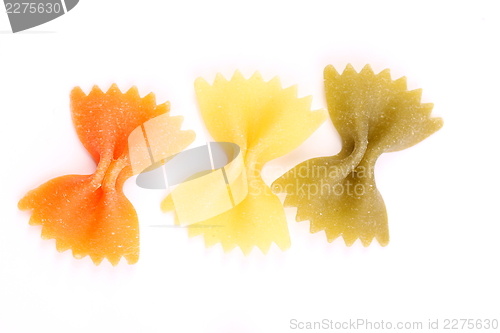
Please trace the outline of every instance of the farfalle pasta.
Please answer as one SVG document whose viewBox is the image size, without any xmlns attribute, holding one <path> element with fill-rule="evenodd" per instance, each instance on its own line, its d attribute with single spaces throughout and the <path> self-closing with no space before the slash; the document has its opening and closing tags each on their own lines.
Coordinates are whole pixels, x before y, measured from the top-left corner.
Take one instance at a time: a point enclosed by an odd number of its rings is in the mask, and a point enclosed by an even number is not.
<svg viewBox="0 0 500 333">
<path fill-rule="evenodd" d="M 297 206 L 297 221 L 309 220 L 311 233 L 324 230 L 330 242 L 341 235 L 348 247 L 358 239 L 367 247 L 375 237 L 383 247 L 389 243 L 388 219 L 384 202 L 376 186 L 374 176 L 374 168 L 377 158 L 383 153 L 403 150 L 416 144 L 440 129 L 443 123 L 441 118 L 430 118 L 433 104 L 420 104 L 421 90 L 408 91 L 404 77 L 394 81 L 390 78 L 389 69 L 375 75 L 368 64 L 358 74 L 349 64 L 341 75 L 331 65 L 325 68 L 325 86 L 328 108 L 333 123 L 342 138 L 342 151 L 336 156 L 315 158 L 305 161 L 286 173 L 273 183 L 273 191 L 286 193 L 285 206 Z"/>
<path fill-rule="evenodd" d="M 244 78 L 238 70 L 229 81 L 218 74 L 212 86 L 200 77 L 195 83 L 196 94 L 203 119 L 208 130 L 216 141 L 238 144 L 243 161 L 248 193 L 244 199 L 229 210 L 200 222 L 191 224 L 187 227 L 189 236 L 203 235 L 207 248 L 219 242 L 226 252 L 238 246 L 247 255 L 255 245 L 266 253 L 273 242 L 283 250 L 290 246 L 290 239 L 283 207 L 279 199 L 263 181 L 260 174 L 265 163 L 288 153 L 295 149 L 304 141 L 325 121 L 327 116 L 324 110 L 310 111 L 311 97 L 298 98 L 296 85 L 283 90 L 278 78 L 265 82 L 257 71 L 249 80 Z M 174 201 L 170 194 L 162 203 L 162 210 L 167 211 L 175 209 Z M 204 192 L 206 188 L 192 189 L 193 197 L 195 191 Z M 240 175 L 242 168 L 237 166 L 235 175 Z M 205 186 L 211 186 L 208 181 Z"/>
<path fill-rule="evenodd" d="M 170 106 L 166 103 L 157 105 L 153 93 L 141 98 L 135 86 L 125 93 L 121 93 L 114 83 L 106 93 L 95 86 L 87 96 L 78 86 L 71 93 L 71 109 L 73 121 L 79 138 L 98 166 L 93 175 L 67 175 L 53 179 L 26 194 L 20 201 L 18 205 L 21 210 L 34 210 L 30 219 L 30 225 L 42 225 L 42 239 L 56 239 L 56 247 L 59 252 L 71 249 L 75 258 L 83 258 L 88 254 L 97 266 L 105 257 L 115 266 L 123 256 L 131 264 L 136 263 L 139 257 L 139 229 L 136 211 L 123 192 L 123 183 L 133 174 L 128 152 L 128 140 L 131 133 L 142 125 L 159 117 L 164 124 Z M 176 143 L 170 147 L 170 153 L 175 154 L 190 144 L 194 138 L 194 133 L 175 129 L 169 132 L 173 141 L 177 136 Z"/>
</svg>

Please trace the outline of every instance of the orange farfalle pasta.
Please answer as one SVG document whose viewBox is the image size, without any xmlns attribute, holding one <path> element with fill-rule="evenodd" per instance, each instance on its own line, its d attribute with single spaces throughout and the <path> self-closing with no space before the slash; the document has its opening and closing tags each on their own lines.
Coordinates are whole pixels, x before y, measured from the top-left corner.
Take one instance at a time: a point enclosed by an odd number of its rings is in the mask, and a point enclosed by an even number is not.
<svg viewBox="0 0 500 333">
<path fill-rule="evenodd" d="M 201 222 L 188 224 L 188 232 L 191 237 L 203 234 L 207 248 L 219 242 L 227 253 L 238 245 L 246 255 L 256 246 L 266 253 L 274 241 L 283 251 L 291 245 L 283 206 L 280 200 L 263 181 L 260 174 L 263 166 L 268 162 L 294 150 L 310 136 L 328 117 L 324 110 L 310 112 L 311 97 L 297 98 L 297 86 L 282 89 L 278 76 L 266 83 L 257 71 L 249 80 L 244 78 L 237 70 L 230 81 L 218 74 L 212 86 L 201 78 L 196 80 L 195 87 L 201 113 L 208 131 L 216 141 L 238 144 L 244 167 L 236 158 L 235 163 L 225 171 L 228 185 L 226 190 L 231 191 L 235 206 L 220 214 L 209 218 Z M 182 193 L 176 203 L 176 189 L 161 203 L 164 211 L 185 209 L 192 203 L 189 199 L 196 198 L 205 204 L 207 215 L 221 207 L 225 201 L 215 202 L 212 198 L 225 198 L 219 192 L 225 188 L 218 185 L 210 177 L 217 178 L 218 174 L 214 172 L 206 176 L 207 181 L 196 180 L 196 187 L 179 185 Z M 236 200 L 240 195 L 245 195 L 244 200 Z M 177 223 L 182 223 L 177 213 Z M 240 183 L 244 178 L 245 184 Z"/>
<path fill-rule="evenodd" d="M 135 86 L 125 93 L 121 93 L 114 83 L 106 93 L 95 86 L 87 96 L 78 86 L 71 93 L 71 109 L 73 121 L 80 140 L 91 155 L 97 165 L 97 171 L 91 175 L 67 175 L 53 179 L 26 194 L 20 201 L 18 205 L 21 210 L 34 210 L 30 219 L 30 225 L 42 225 L 42 239 L 56 239 L 56 249 L 61 252 L 71 249 L 75 258 L 83 258 L 88 254 L 97 266 L 105 257 L 115 266 L 124 256 L 129 264 L 135 264 L 139 257 L 139 229 L 136 211 L 123 192 L 123 184 L 133 173 L 129 158 L 128 139 L 130 134 L 149 120 L 166 114 L 169 110 L 169 103 L 157 105 L 153 93 L 141 98 Z M 180 137 L 170 153 L 175 154 L 189 145 L 194 139 L 194 132 L 176 130 L 168 133 L 174 137 Z"/>
</svg>

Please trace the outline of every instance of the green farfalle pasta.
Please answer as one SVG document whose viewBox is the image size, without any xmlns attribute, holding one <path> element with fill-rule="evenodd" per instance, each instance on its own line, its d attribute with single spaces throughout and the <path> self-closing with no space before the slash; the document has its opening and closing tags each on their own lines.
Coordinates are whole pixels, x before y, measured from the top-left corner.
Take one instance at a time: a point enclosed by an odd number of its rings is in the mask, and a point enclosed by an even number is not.
<svg viewBox="0 0 500 333">
<path fill-rule="evenodd" d="M 285 205 L 298 207 L 296 221 L 310 220 L 312 234 L 324 230 L 330 243 L 341 235 L 348 247 L 358 239 L 367 247 L 375 237 L 383 247 L 389 243 L 388 219 L 384 202 L 376 186 L 374 176 L 374 167 L 377 159 L 382 153 L 403 150 L 416 144 L 440 129 L 443 124 L 442 118 L 430 118 L 433 105 L 420 103 L 421 89 L 408 91 L 405 76 L 397 80 L 391 80 L 388 68 L 376 75 L 368 64 L 358 74 L 350 64 L 340 75 L 331 64 L 325 68 L 324 76 L 328 109 L 333 123 L 340 135 L 342 143 L 342 151 L 335 156 L 315 158 L 305 161 L 287 172 L 273 183 L 273 191 L 286 193 Z"/>
</svg>

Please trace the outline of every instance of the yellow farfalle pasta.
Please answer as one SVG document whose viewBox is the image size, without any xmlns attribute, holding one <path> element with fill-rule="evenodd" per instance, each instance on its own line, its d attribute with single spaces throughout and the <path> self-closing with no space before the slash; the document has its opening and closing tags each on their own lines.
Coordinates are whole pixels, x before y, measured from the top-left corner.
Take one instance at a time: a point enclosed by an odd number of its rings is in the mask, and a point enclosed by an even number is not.
<svg viewBox="0 0 500 333">
<path fill-rule="evenodd" d="M 358 74 L 349 64 L 341 76 L 331 65 L 325 68 L 325 85 L 328 108 L 332 121 L 342 138 L 342 150 L 337 156 L 316 158 L 305 161 L 286 173 L 273 183 L 273 192 L 286 192 L 285 207 L 292 206 L 298 207 L 296 221 L 310 220 L 312 233 L 324 230 L 330 242 L 342 235 L 346 245 L 350 246 L 359 238 L 364 246 L 368 246 L 375 237 L 382 246 L 388 245 L 389 235 L 386 209 L 382 198 L 375 185 L 374 168 L 376 160 L 382 153 L 403 150 L 418 143 L 442 127 L 442 118 L 430 118 L 433 104 L 420 104 L 421 90 L 408 91 L 404 77 L 394 81 L 390 78 L 389 69 L 375 75 L 368 64 Z"/>
<path fill-rule="evenodd" d="M 265 254 L 273 241 L 284 251 L 291 245 L 283 206 L 279 199 L 263 181 L 260 174 L 265 163 L 288 153 L 295 149 L 313 133 L 326 119 L 327 115 L 324 110 L 310 112 L 311 97 L 298 98 L 296 85 L 283 90 L 277 77 L 266 83 L 257 71 L 250 79 L 245 79 L 237 70 L 230 81 L 218 74 L 212 86 L 201 78 L 196 80 L 195 87 L 201 113 L 207 128 L 214 139 L 219 142 L 228 142 L 237 144 L 240 148 L 246 172 L 245 176 L 248 193 L 244 199 L 233 208 L 199 223 L 189 224 L 188 229 L 189 237 L 203 234 L 207 248 L 220 242 L 227 253 L 238 245 L 246 255 L 257 245 Z M 167 211 L 176 208 L 170 194 L 162 203 L 162 210 Z M 205 192 L 207 188 L 199 188 L 199 192 Z M 207 187 L 211 182 L 205 182 Z"/>
</svg>

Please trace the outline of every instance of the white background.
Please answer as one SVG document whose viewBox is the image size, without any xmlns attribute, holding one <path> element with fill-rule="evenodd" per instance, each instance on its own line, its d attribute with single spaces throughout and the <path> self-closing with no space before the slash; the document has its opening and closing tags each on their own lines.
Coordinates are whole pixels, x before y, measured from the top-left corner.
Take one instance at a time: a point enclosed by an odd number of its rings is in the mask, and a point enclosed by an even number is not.
<svg viewBox="0 0 500 333">
<path fill-rule="evenodd" d="M 500 319 L 499 164 L 499 47 L 500 17 L 496 2 L 360 2 L 340 1 L 266 2 L 112 1 L 82 0 L 72 11 L 60 18 L 20 34 L 11 34 L 6 13 L 0 13 L 0 147 L 0 332 L 205 332 L 209 333 L 292 332 L 290 320 L 306 321 L 364 319 L 375 321 L 418 321 L 439 320 L 441 328 L 445 319 Z M 172 224 L 172 214 L 163 214 L 158 206 L 167 193 L 137 188 L 134 177 L 126 183 L 125 192 L 140 216 L 141 256 L 138 264 L 113 267 L 106 261 L 96 267 L 88 257 L 77 261 L 69 252 L 57 253 L 54 242 L 40 239 L 40 227 L 28 226 L 29 213 L 17 210 L 17 202 L 27 191 L 52 178 L 66 174 L 90 174 L 96 167 L 79 141 L 72 126 L 69 109 L 69 91 L 79 84 L 87 93 L 95 83 L 106 89 L 115 81 L 123 91 L 136 84 L 143 95 L 154 91 L 158 102 L 171 101 L 173 115 L 185 115 L 184 129 L 193 129 L 198 133 L 192 148 L 209 140 L 198 113 L 192 82 L 200 75 L 211 82 L 218 71 L 228 77 L 238 68 L 247 77 L 259 69 L 266 80 L 279 74 L 284 87 L 298 83 L 300 96 L 313 95 L 313 109 L 326 108 L 321 71 L 330 63 L 341 71 L 349 61 L 358 71 L 368 62 L 376 72 L 390 67 L 393 78 L 407 76 L 410 89 L 423 88 L 422 102 L 435 102 L 434 115 L 444 117 L 444 128 L 410 150 L 383 155 L 377 164 L 376 179 L 388 209 L 391 243 L 383 249 L 376 242 L 366 249 L 358 242 L 348 249 L 340 238 L 329 244 L 323 232 L 310 235 L 308 222 L 295 223 L 295 209 L 286 208 L 292 242 L 291 249 L 282 253 L 274 244 L 267 256 L 255 250 L 246 258 L 239 249 L 225 255 L 219 245 L 206 250 L 202 237 L 188 239 L 186 229 L 150 227 L 159 224 Z M 266 182 L 280 176 L 275 170 L 286 169 L 308 158 L 336 154 L 340 149 L 339 137 L 329 120 L 296 151 L 267 165 Z"/>
</svg>

